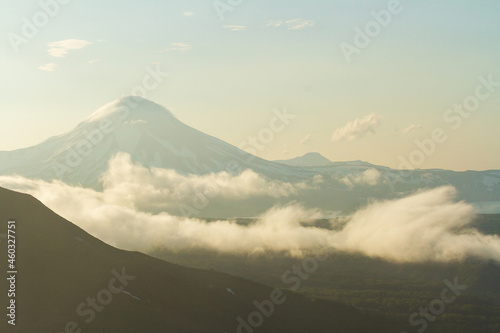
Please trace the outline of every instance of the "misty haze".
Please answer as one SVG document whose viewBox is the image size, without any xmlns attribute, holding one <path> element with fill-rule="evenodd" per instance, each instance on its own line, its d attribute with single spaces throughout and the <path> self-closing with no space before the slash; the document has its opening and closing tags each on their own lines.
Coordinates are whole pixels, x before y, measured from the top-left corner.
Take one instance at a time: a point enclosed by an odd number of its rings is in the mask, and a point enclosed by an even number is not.
<svg viewBox="0 0 500 333">
<path fill-rule="evenodd" d="M 500 29 L 500 6 L 495 3 L 435 3 L 389 0 L 366 3 L 359 1 L 173 1 L 152 3 L 130 0 L 79 3 L 59 0 L 2 3 L 3 49 L 0 148 L 0 256 L 5 277 L 0 285 L 3 315 L 1 332 L 234 332 L 238 333 L 283 332 L 500 333 L 500 140 L 498 107 L 500 103 L 499 43 L 492 43 Z"/>
</svg>

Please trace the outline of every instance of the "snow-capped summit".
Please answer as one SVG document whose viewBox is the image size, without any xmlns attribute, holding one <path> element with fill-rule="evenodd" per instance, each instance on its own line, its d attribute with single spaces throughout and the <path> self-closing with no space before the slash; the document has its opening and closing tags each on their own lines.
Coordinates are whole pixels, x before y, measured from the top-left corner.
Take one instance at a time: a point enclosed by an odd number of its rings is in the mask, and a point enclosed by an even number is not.
<svg viewBox="0 0 500 333">
<path fill-rule="evenodd" d="M 332 162 L 318 153 L 311 153 L 291 160 L 275 162 L 264 160 L 248 153 L 230 144 L 190 127 L 179 120 L 163 106 L 143 98 L 128 96 L 116 100 L 102 107 L 68 133 L 53 137 L 35 146 L 8 152 L 0 152 L 0 175 L 16 175 L 47 180 L 57 179 L 72 185 L 79 185 L 101 189 L 102 185 L 99 180 L 108 167 L 109 159 L 121 152 L 129 154 L 132 161 L 147 167 L 156 167 L 174 170 L 178 173 L 201 175 L 225 171 L 236 175 L 249 169 L 269 179 L 297 183 L 314 180 L 314 187 L 297 194 L 294 198 L 312 207 L 317 207 L 331 211 L 363 205 L 370 196 L 380 199 L 390 198 L 419 189 L 451 184 L 458 189 L 459 199 L 471 202 L 500 202 L 500 171 L 468 172 L 457 172 L 442 170 L 419 170 L 408 173 L 359 161 L 343 162 Z M 247 211 L 232 212 L 234 216 L 252 216 L 256 213 L 250 204 Z M 213 206 L 213 216 L 222 216 L 225 210 Z M 367 173 L 372 176 L 370 182 L 365 181 Z M 269 202 L 262 200 L 263 206 Z"/>
<path fill-rule="evenodd" d="M 109 103 L 101 107 L 87 118 L 86 122 L 90 123 L 111 118 L 119 117 L 133 121 L 154 121 L 160 118 L 166 120 L 179 122 L 173 114 L 164 107 L 154 102 L 139 96 L 124 96 Z"/>
<path fill-rule="evenodd" d="M 182 174 L 205 174 L 224 171 L 235 173 L 248 169 L 272 178 L 297 177 L 301 178 L 314 173 L 264 160 L 243 151 L 221 140 L 205 134 L 182 123 L 169 111 L 161 105 L 138 96 L 128 96 L 116 100 L 101 107 L 68 133 L 51 138 L 35 146 L 10 152 L 0 152 L 0 174 L 16 174 L 28 177 L 49 180 L 58 179 L 70 184 L 78 184 L 89 187 L 99 187 L 99 178 L 107 168 L 109 159 L 119 152 L 129 153 L 133 161 L 148 167 L 158 167 L 175 170 Z"/>
</svg>

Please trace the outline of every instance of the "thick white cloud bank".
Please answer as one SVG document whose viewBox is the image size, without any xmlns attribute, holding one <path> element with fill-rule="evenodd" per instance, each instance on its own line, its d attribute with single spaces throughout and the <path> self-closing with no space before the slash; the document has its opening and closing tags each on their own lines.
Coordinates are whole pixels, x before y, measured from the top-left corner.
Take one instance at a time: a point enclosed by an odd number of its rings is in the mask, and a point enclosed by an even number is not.
<svg viewBox="0 0 500 333">
<path fill-rule="evenodd" d="M 469 227 L 474 217 L 474 210 L 472 206 L 462 202 L 455 202 L 456 190 L 452 187 L 446 186 L 436 189 L 418 193 L 402 199 L 375 203 L 357 212 L 349 218 L 343 230 L 330 238 L 330 244 L 344 250 L 361 253 L 368 256 L 384 258 L 392 261 L 401 262 L 441 261 L 460 260 L 470 256 L 500 261 L 500 238 L 496 236 L 483 235 L 478 231 Z"/>
<path fill-rule="evenodd" d="M 103 179 L 105 184 L 103 192 L 70 186 L 60 182 L 47 182 L 19 177 L 0 177 L 0 186 L 19 191 L 30 193 L 56 212 L 107 243 L 125 249 L 147 252 L 159 247 L 177 251 L 196 249 L 204 249 L 236 254 L 285 253 L 296 257 L 314 251 L 331 249 L 381 258 L 396 262 L 450 261 L 463 259 L 470 256 L 500 261 L 500 237 L 484 235 L 469 226 L 475 215 L 472 206 L 455 200 L 456 190 L 450 186 L 419 192 L 405 198 L 390 201 L 374 202 L 344 220 L 341 230 L 329 230 L 315 227 L 303 222 L 322 217 L 320 211 L 305 209 L 298 203 L 275 207 L 264 213 L 251 225 L 241 225 L 231 220 L 222 220 L 209 222 L 199 219 L 173 216 L 164 212 L 156 213 L 146 210 L 166 200 L 174 204 L 185 199 L 186 194 L 181 190 L 169 189 L 172 184 L 190 187 L 218 185 L 218 195 L 225 200 L 240 200 L 254 196 L 285 196 L 307 185 L 303 184 L 272 183 L 249 171 L 236 176 L 218 174 L 205 176 L 181 176 L 172 171 L 157 169 L 148 170 L 130 163 L 127 156 L 118 156 Z"/>
<path fill-rule="evenodd" d="M 271 209 L 260 217 L 257 222 L 249 226 L 242 226 L 231 220 L 223 220 L 212 222 L 196 219 L 173 216 L 167 213 L 155 214 L 141 211 L 125 202 L 110 202 L 107 193 L 67 185 L 61 182 L 48 182 L 17 177 L 0 177 L 0 186 L 31 194 L 57 213 L 76 224 L 94 236 L 112 245 L 126 249 L 148 252 L 154 248 L 161 247 L 173 250 L 182 250 L 199 248 L 208 249 L 229 253 L 245 253 L 286 252 L 293 255 L 300 255 L 302 251 L 315 249 L 321 244 L 326 245 L 327 230 L 303 227 L 299 222 L 322 217 L 318 211 L 307 210 L 295 205 Z M 137 187 L 129 190 L 136 191 Z M 136 194 L 127 193 L 131 196 Z"/>
<path fill-rule="evenodd" d="M 315 179 L 310 184 L 304 183 L 292 184 L 279 181 L 270 181 L 249 169 L 238 175 L 232 175 L 227 172 L 222 172 L 203 175 L 182 175 L 173 170 L 158 168 L 149 169 L 131 162 L 130 155 L 123 153 L 119 153 L 109 161 L 109 170 L 103 175 L 102 180 L 104 188 L 103 195 L 106 203 L 115 204 L 149 212 L 168 211 L 174 210 L 180 206 L 188 207 L 192 209 L 201 210 L 209 204 L 215 205 L 222 200 L 241 201 L 259 197 L 266 197 L 275 198 L 286 197 L 298 193 L 298 191 L 316 185 Z"/>
</svg>

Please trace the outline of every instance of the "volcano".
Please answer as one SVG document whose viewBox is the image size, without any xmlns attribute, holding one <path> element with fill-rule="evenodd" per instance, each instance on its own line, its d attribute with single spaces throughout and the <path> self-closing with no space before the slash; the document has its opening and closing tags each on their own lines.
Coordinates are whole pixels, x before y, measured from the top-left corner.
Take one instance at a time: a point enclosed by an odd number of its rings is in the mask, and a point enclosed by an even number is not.
<svg viewBox="0 0 500 333">
<path fill-rule="evenodd" d="M 292 167 L 278 164 L 259 158 L 225 142 L 186 125 L 180 121 L 164 107 L 146 99 L 135 96 L 128 96 L 116 100 L 102 107 L 68 133 L 53 137 L 35 146 L 10 152 L 0 152 L 0 174 L 8 175 L 15 174 L 31 178 L 37 178 L 50 181 L 56 179 L 69 184 L 98 188 L 100 175 L 107 169 L 109 159 L 119 152 L 129 153 L 133 161 L 147 167 L 156 167 L 174 170 L 181 174 L 192 174 L 199 175 L 226 171 L 236 175 L 247 168 L 271 178 L 278 179 L 288 177 L 303 178 L 313 173 Z"/>
</svg>

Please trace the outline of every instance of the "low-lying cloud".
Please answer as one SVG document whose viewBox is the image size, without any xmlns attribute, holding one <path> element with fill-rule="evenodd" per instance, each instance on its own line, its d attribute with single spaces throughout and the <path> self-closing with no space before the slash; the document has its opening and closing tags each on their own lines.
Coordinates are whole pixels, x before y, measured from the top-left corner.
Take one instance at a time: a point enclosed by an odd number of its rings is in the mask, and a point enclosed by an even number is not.
<svg viewBox="0 0 500 333">
<path fill-rule="evenodd" d="M 455 201 L 456 189 L 448 186 L 416 193 L 408 197 L 388 201 L 374 202 L 350 216 L 343 219 L 341 228 L 333 230 L 317 227 L 311 224 L 311 220 L 321 218 L 321 212 L 313 209 L 305 209 L 298 202 L 272 208 L 247 225 L 243 225 L 234 220 L 220 220 L 208 222 L 201 219 L 174 216 L 165 212 L 153 213 L 140 209 L 146 204 L 134 202 L 144 195 L 143 201 L 182 200 L 184 194 L 167 192 L 161 181 L 156 188 L 152 182 L 161 179 L 167 184 L 177 177 L 164 170 L 152 170 L 144 175 L 144 170 L 137 169 L 126 174 L 136 179 L 120 179 L 124 184 L 119 186 L 115 184 L 124 171 L 116 170 L 112 178 L 109 174 L 105 182 L 118 186 L 110 193 L 70 186 L 58 181 L 49 182 L 9 176 L 0 176 L 0 185 L 15 190 L 30 193 L 56 212 L 107 243 L 121 248 L 146 252 L 161 248 L 177 251 L 203 249 L 242 255 L 273 253 L 284 253 L 294 256 L 301 256 L 313 251 L 330 249 L 374 257 L 396 262 L 412 262 L 461 260 L 470 256 L 500 261 L 500 237 L 482 234 L 471 226 L 474 216 L 474 208 L 468 204 Z M 223 196 L 239 195 L 235 192 L 240 185 L 251 187 L 245 175 L 241 175 L 231 181 L 241 182 L 237 185 L 223 181 Z M 188 176 L 182 182 L 211 182 L 209 178 Z"/>
<path fill-rule="evenodd" d="M 274 208 L 261 215 L 257 221 L 247 226 L 241 225 L 233 220 L 223 220 L 208 222 L 204 220 L 174 216 L 164 212 L 156 214 L 141 211 L 124 202 L 111 202 L 105 193 L 89 189 L 71 186 L 59 181 L 47 182 L 40 180 L 31 180 L 21 177 L 1 176 L 0 185 L 7 188 L 31 194 L 57 213 L 76 224 L 94 236 L 116 247 L 147 252 L 159 247 L 177 251 L 193 249 L 208 249 L 228 253 L 244 254 L 272 252 L 284 252 L 294 255 L 300 255 L 303 251 L 312 250 L 319 245 L 318 240 L 322 239 L 325 246 L 327 232 L 322 229 L 302 227 L 301 221 L 322 217 L 319 211 L 302 209 L 298 204 Z"/>
<path fill-rule="evenodd" d="M 359 174 L 350 174 L 341 178 L 340 181 L 346 185 L 351 188 L 355 187 L 357 185 L 374 186 L 380 183 L 381 178 L 381 174 L 378 170 L 374 168 L 370 168 Z"/>
<path fill-rule="evenodd" d="M 303 183 L 293 184 L 281 181 L 270 181 L 251 170 L 247 170 L 238 175 L 233 175 L 227 172 L 214 173 L 203 175 L 182 175 L 173 170 L 158 168 L 147 168 L 139 164 L 132 163 L 130 155 L 123 153 L 119 153 L 110 160 L 108 171 L 102 176 L 103 190 L 102 194 L 106 203 L 114 204 L 149 212 L 158 212 L 164 210 L 172 212 L 181 205 L 192 206 L 197 209 L 202 208 L 209 200 L 214 205 L 223 201 L 243 201 L 259 197 L 268 198 L 275 198 L 286 197 L 296 194 L 302 189 L 313 186 L 317 183 L 316 179 L 311 179 L 311 184 Z"/>
<path fill-rule="evenodd" d="M 500 261 L 500 240 L 498 236 L 485 235 L 470 226 L 474 218 L 474 208 L 468 204 L 455 201 L 456 191 L 453 187 L 446 186 L 418 193 L 405 198 L 389 201 L 375 203 L 357 212 L 349 218 L 341 232 L 334 234 L 330 240 L 332 245 L 347 251 L 360 253 L 372 257 L 377 257 L 397 262 L 447 261 L 454 260 L 461 260 L 467 257 L 472 256 Z"/>
</svg>

